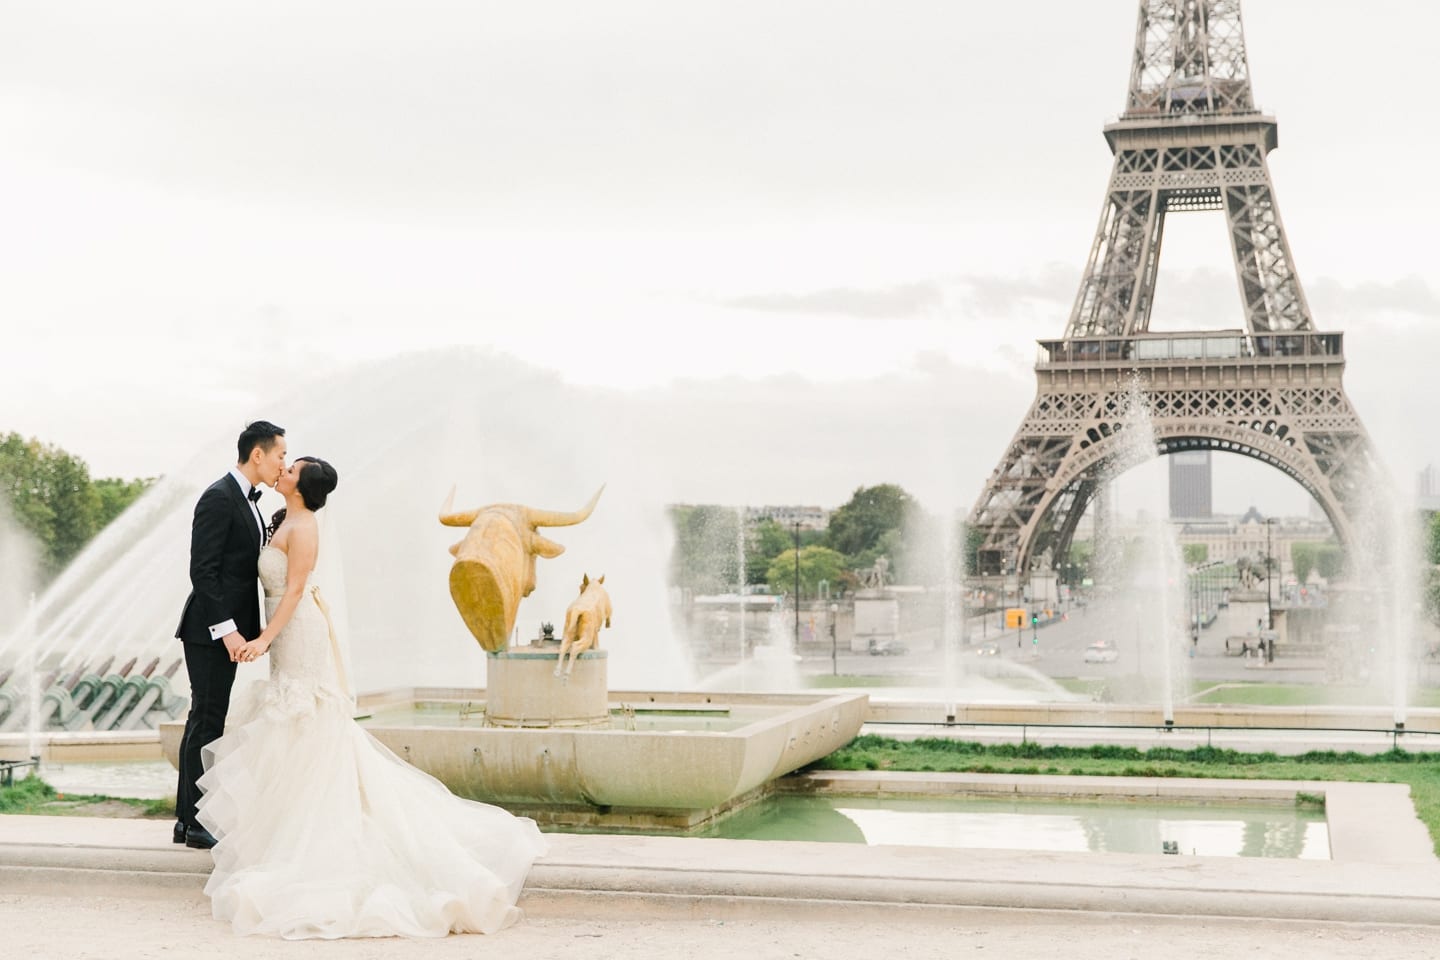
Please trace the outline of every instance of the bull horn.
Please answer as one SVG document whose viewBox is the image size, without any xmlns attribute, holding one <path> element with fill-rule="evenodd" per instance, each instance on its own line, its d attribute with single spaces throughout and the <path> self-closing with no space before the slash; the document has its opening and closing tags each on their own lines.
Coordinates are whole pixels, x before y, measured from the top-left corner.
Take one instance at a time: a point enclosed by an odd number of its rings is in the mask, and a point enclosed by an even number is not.
<svg viewBox="0 0 1440 960">
<path fill-rule="evenodd" d="M 480 512 L 478 509 L 473 511 L 456 513 L 452 511 L 455 489 L 453 485 L 441 509 L 439 520 L 442 525 L 462 527 L 467 527 L 472 524 Z"/>
<path fill-rule="evenodd" d="M 605 487 L 603 483 L 586 506 L 578 511 L 571 513 L 541 510 L 533 508 L 526 508 L 527 519 L 532 526 L 563 526 L 574 525 L 582 522 L 589 517 Z"/>
</svg>

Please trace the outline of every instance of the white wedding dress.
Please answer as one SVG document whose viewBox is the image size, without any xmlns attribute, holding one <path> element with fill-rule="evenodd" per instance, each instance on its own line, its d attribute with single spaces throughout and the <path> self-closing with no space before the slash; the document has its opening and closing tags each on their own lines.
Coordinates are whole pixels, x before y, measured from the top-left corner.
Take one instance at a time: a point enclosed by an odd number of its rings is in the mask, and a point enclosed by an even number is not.
<svg viewBox="0 0 1440 960">
<path fill-rule="evenodd" d="M 352 720 L 350 697 L 344 692 L 326 612 L 308 587 L 294 615 L 270 648 L 270 680 L 255 684 L 231 711 L 226 734 L 207 748 L 197 818 L 217 839 L 214 869 L 205 887 L 216 917 L 229 921 L 238 934 L 264 934 L 292 939 L 393 936 L 434 937 L 453 932 L 494 932 L 519 918 L 515 905 L 532 861 L 546 850 L 534 821 L 515 817 L 497 807 L 455 797 L 443 784 L 399 759 Z M 271 616 L 284 590 L 288 559 L 283 551 L 267 546 L 260 555 L 259 572 Z"/>
</svg>

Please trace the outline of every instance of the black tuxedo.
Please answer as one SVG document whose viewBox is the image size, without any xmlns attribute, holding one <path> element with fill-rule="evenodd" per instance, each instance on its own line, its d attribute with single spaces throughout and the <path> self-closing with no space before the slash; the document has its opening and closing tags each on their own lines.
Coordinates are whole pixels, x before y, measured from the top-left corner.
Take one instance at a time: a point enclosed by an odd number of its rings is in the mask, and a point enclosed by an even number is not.
<svg viewBox="0 0 1440 960">
<path fill-rule="evenodd" d="M 176 808 L 177 820 L 194 827 L 195 808 L 200 796 L 196 782 L 203 772 L 202 749 L 223 733 L 236 667 L 222 641 L 211 637 L 209 628 L 231 619 L 247 641 L 261 633 L 256 564 L 264 540 L 253 509 L 235 479 L 228 473 L 205 490 L 197 502 L 193 516 L 189 570 L 192 590 L 185 603 L 175 636 L 184 642 L 185 661 L 191 689 L 191 702 L 180 750 Z"/>
</svg>

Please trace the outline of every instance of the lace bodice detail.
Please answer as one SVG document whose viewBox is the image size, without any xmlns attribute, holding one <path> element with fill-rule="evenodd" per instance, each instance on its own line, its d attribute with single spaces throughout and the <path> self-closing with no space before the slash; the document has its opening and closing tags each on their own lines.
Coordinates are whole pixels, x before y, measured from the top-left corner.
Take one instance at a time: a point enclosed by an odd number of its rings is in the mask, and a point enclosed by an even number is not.
<svg viewBox="0 0 1440 960">
<path fill-rule="evenodd" d="M 323 687 L 338 690 L 339 686 L 331 640 L 329 622 L 316 600 L 313 584 L 308 581 L 305 591 L 293 615 L 269 649 L 270 679 L 280 685 L 301 684 L 308 688 Z M 276 547 L 268 545 L 262 549 L 258 563 L 259 577 L 264 589 L 267 621 L 274 615 L 284 594 L 288 572 L 288 556 Z"/>
</svg>

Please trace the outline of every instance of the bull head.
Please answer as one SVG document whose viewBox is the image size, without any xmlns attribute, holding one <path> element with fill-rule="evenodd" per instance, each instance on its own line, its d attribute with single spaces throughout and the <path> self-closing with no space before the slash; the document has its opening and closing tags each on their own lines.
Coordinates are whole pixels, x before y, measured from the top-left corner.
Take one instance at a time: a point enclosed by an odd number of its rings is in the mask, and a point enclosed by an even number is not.
<svg viewBox="0 0 1440 960">
<path fill-rule="evenodd" d="M 454 488 L 443 504 L 439 519 L 443 525 L 469 528 L 463 539 L 449 549 L 456 559 L 449 575 L 451 597 L 467 626 L 482 648 L 489 652 L 503 651 L 512 632 L 520 600 L 532 592 L 536 584 L 536 555 L 553 559 L 564 552 L 563 546 L 539 534 L 538 527 L 576 525 L 589 517 L 603 491 L 603 484 L 586 506 L 572 514 L 541 510 L 516 504 L 494 504 L 469 512 L 452 512 Z"/>
</svg>

